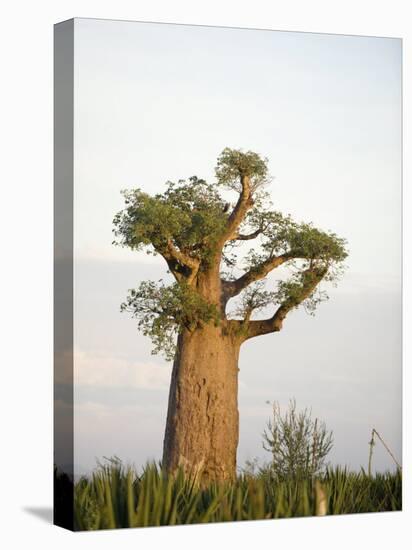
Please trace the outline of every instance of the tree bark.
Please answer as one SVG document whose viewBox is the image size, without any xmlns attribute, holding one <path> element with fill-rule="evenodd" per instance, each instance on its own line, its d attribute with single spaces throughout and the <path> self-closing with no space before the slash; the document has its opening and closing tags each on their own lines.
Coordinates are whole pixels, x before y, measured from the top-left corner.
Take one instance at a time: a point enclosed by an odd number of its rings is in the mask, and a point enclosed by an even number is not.
<svg viewBox="0 0 412 550">
<path fill-rule="evenodd" d="M 192 332 L 184 329 L 178 338 L 177 349 L 172 372 L 163 454 L 163 467 L 169 472 L 174 473 L 180 467 L 188 474 L 196 474 L 200 483 L 204 485 L 211 481 L 233 480 L 236 475 L 236 455 L 239 435 L 238 392 L 238 364 L 240 341 L 235 335 L 227 334 L 225 326 L 207 325 Z"/>
</svg>

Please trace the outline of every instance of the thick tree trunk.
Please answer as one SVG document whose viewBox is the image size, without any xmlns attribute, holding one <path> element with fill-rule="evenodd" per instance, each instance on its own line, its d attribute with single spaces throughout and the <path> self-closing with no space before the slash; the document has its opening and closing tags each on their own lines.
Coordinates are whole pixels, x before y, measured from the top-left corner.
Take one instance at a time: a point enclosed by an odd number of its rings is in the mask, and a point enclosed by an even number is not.
<svg viewBox="0 0 412 550">
<path fill-rule="evenodd" d="M 235 337 L 225 334 L 224 328 L 207 325 L 191 333 L 185 330 L 179 335 L 171 382 L 166 428 L 164 441 L 163 464 L 167 471 L 174 472 L 181 466 L 187 473 L 197 473 L 202 484 L 212 481 L 220 481 L 234 479 L 236 472 L 236 456 L 238 441 L 239 424 L 237 398 L 238 390 L 238 361 L 240 344 Z"/>
</svg>

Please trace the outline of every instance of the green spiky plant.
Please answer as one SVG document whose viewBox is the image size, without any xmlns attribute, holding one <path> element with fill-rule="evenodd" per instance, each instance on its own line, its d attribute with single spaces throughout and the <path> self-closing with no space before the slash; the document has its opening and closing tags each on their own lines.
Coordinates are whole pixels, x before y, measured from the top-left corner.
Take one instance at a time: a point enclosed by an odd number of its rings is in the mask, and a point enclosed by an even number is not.
<svg viewBox="0 0 412 550">
<path fill-rule="evenodd" d="M 373 477 L 367 476 L 365 472 L 354 473 L 342 468 L 329 469 L 318 479 L 292 479 L 275 482 L 271 476 L 261 475 L 239 475 L 235 482 L 213 483 L 201 489 L 193 477 L 187 476 L 181 469 L 173 476 L 169 476 L 155 464 L 148 464 L 140 475 L 130 468 L 115 460 L 98 468 L 90 478 L 83 478 L 76 482 L 74 488 L 74 522 L 76 530 L 90 530 L 233 521 L 324 515 L 318 509 L 319 483 L 326 500 L 325 514 L 340 514 L 402 510 L 402 472 L 377 474 Z"/>
</svg>

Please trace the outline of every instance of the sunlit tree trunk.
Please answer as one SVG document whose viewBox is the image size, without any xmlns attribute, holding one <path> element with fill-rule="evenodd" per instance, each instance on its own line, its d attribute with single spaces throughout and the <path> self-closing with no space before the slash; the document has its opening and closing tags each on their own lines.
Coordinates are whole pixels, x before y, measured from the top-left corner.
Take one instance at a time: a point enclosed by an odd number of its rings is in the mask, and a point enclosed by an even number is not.
<svg viewBox="0 0 412 550">
<path fill-rule="evenodd" d="M 186 330 L 180 334 L 172 373 L 166 429 L 164 441 L 163 464 L 167 471 L 174 472 L 180 466 L 188 473 L 197 473 L 202 484 L 212 480 L 220 481 L 234 479 L 236 475 L 236 456 L 239 434 L 239 421 L 237 397 L 238 393 L 238 361 L 240 344 L 235 337 L 224 333 L 225 328 L 207 325 L 191 333 Z"/>
</svg>

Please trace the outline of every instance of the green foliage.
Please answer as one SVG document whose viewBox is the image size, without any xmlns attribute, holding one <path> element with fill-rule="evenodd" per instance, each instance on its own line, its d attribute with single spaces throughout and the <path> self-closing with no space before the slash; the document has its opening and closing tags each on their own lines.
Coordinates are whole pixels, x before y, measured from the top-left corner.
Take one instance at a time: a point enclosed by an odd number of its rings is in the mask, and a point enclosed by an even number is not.
<svg viewBox="0 0 412 550">
<path fill-rule="evenodd" d="M 332 470 L 328 469 L 325 474 L 324 478 L 324 482 L 328 488 L 328 506 L 331 514 L 341 514 L 352 513 L 353 509 L 361 513 L 366 513 L 371 511 L 370 506 L 373 502 L 376 511 L 402 510 L 402 472 L 398 469 L 395 474 L 382 473 L 378 473 L 373 477 L 368 476 L 363 472 L 356 473 L 348 472 L 347 468 L 338 468 Z"/>
<path fill-rule="evenodd" d="M 177 246 L 183 250 L 188 247 L 190 252 L 200 259 L 207 260 L 214 245 L 224 230 L 227 220 L 225 212 L 225 204 L 216 187 L 193 175 L 188 182 L 181 180 L 177 183 L 168 182 L 168 187 L 163 196 L 158 196 L 159 200 L 162 198 L 190 218 L 190 223 L 180 235 L 174 235 Z"/>
<path fill-rule="evenodd" d="M 317 515 L 316 493 L 317 489 L 315 480 L 290 478 L 281 481 L 264 474 L 256 475 L 240 475 L 235 482 L 220 484 L 213 483 L 201 489 L 194 478 L 186 477 L 181 470 L 174 476 L 168 476 L 154 464 L 147 465 L 142 474 L 138 475 L 130 468 L 125 468 L 117 459 L 101 466 L 90 478 L 82 478 L 74 486 L 74 521 L 76 530 L 90 530 L 184 524 L 309 516 Z M 328 470 L 319 478 L 327 500 L 327 514 L 338 514 L 400 510 L 402 506 L 402 478 L 400 472 L 380 474 L 373 477 L 338 469 Z"/>
<path fill-rule="evenodd" d="M 287 281 L 278 281 L 278 288 L 274 295 L 275 302 L 285 304 L 288 306 L 297 307 L 301 302 L 302 294 L 305 290 L 316 278 L 316 272 L 306 271 L 301 271 L 294 273 Z M 315 288 L 303 302 L 304 307 L 309 314 L 313 315 L 317 307 L 321 302 L 329 299 L 328 295 L 325 291 L 321 291 Z"/>
<path fill-rule="evenodd" d="M 137 188 L 136 190 L 123 192 L 126 206 L 125 210 L 118 213 L 114 218 L 115 234 L 119 239 L 118 243 L 133 249 L 138 250 L 147 245 L 153 245 L 154 249 L 166 248 L 167 237 L 177 233 L 181 232 L 183 227 L 190 224 L 190 220 L 172 205 L 159 200 L 155 197 L 151 197 Z"/>
<path fill-rule="evenodd" d="M 328 432 L 324 423 L 312 419 L 311 412 L 306 409 L 300 412 L 296 411 L 296 402 L 291 400 L 288 411 L 283 415 L 278 404 L 274 402 L 272 417 L 269 421 L 263 435 L 263 446 L 265 450 L 271 453 L 271 460 L 268 471 L 276 479 L 288 479 L 292 478 L 303 479 L 309 479 L 320 474 L 325 467 L 325 459 L 333 445 L 333 437 L 332 432 Z"/>
<path fill-rule="evenodd" d="M 151 196 L 140 189 L 124 191 L 125 208 L 113 217 L 115 244 L 163 256 L 177 283 L 169 288 L 162 285 L 158 287 L 150 282 L 144 283 L 128 297 L 121 309 L 131 311 L 143 333 L 151 337 L 154 344 L 154 353 L 163 352 L 169 359 L 173 354 L 175 337 L 181 327 L 198 327 L 207 322 L 217 322 L 216 307 L 209 304 L 209 296 L 195 294 L 201 287 L 197 282 L 197 277 L 219 272 L 214 267 L 220 268 L 223 282 L 232 281 L 238 278 L 235 274 L 238 268 L 253 276 L 247 279 L 249 285 L 269 274 L 263 269 L 274 257 L 285 256 L 284 266 L 292 272 L 289 279 L 280 281 L 275 292 L 266 291 L 261 282 L 245 290 L 235 314 L 249 316 L 269 305 L 288 305 L 296 308 L 301 302 L 308 312 L 313 313 L 319 303 L 327 298 L 326 291 L 317 289 L 317 283 L 308 295 L 307 290 L 311 275 L 322 273 L 322 280 L 336 283 L 343 270 L 343 263 L 347 255 L 345 240 L 333 233 L 319 230 L 310 223 L 298 223 L 274 210 L 264 187 L 269 181 L 267 164 L 268 160 L 251 151 L 225 148 L 217 160 L 216 183 L 212 184 L 195 176 L 176 182 L 167 182 L 165 192 Z M 231 215 L 237 207 L 225 201 L 219 192 L 225 188 L 238 193 L 236 205 L 241 203 L 243 184 L 247 176 L 250 186 L 250 195 L 239 211 L 245 217 L 240 221 Z M 243 250 L 240 262 L 236 250 L 246 242 L 251 243 L 248 251 Z M 219 317 L 225 321 L 226 312 L 224 301 Z M 215 296 L 213 300 L 216 305 L 220 299 Z"/>
<path fill-rule="evenodd" d="M 240 192 L 241 188 L 240 181 L 240 177 L 248 176 L 251 181 L 251 188 L 255 191 L 260 187 L 268 183 L 268 170 L 267 166 L 268 162 L 267 158 L 262 159 L 258 154 L 251 151 L 246 152 L 229 148 L 225 148 L 222 152 L 217 161 L 215 172 L 218 182 L 222 185 L 230 189 Z"/>
<path fill-rule="evenodd" d="M 152 353 L 163 353 L 168 360 L 172 360 L 174 355 L 176 335 L 182 327 L 192 331 L 203 323 L 219 323 L 219 312 L 214 304 L 210 304 L 185 283 L 179 284 L 165 285 L 161 279 L 158 283 L 151 281 L 143 281 L 137 289 L 131 289 L 126 300 L 121 306 L 121 310 L 130 312 L 138 321 L 138 326 L 144 335 L 151 337 L 154 347 Z"/>
<path fill-rule="evenodd" d="M 138 250 L 151 245 L 154 253 L 164 253 L 167 249 L 168 241 L 172 241 L 175 246 L 182 252 L 194 258 L 207 260 L 214 243 L 224 229 L 227 218 L 224 212 L 225 203 L 213 186 L 194 176 L 187 181 L 180 179 L 177 183 L 167 182 L 166 192 L 152 197 L 138 189 L 123 192 L 126 208 L 117 214 L 113 221 L 115 227 L 114 232 L 117 239 L 114 243 Z"/>
<path fill-rule="evenodd" d="M 300 305 L 300 300 L 312 277 L 324 270 L 323 280 L 336 284 L 343 272 L 344 268 L 343 263 L 347 256 L 346 241 L 333 233 L 322 231 L 307 223 L 297 223 L 291 220 L 290 216 L 284 216 L 279 212 L 272 212 L 252 211 L 245 223 L 241 232 L 252 232 L 261 227 L 260 248 L 252 248 L 246 256 L 244 270 L 259 273 L 261 266 L 272 258 L 284 255 L 289 258 L 285 265 L 293 269 L 292 273 L 288 279 L 277 281 L 278 288 L 276 292 L 271 294 L 272 303 L 284 303 Z M 315 288 L 302 303 L 308 313 L 313 314 L 320 303 L 329 299 L 326 291 Z"/>
<path fill-rule="evenodd" d="M 249 257 L 249 267 L 253 268 L 269 258 L 283 254 L 289 254 L 295 258 L 306 260 L 315 260 L 323 265 L 329 265 L 342 262 L 347 256 L 346 241 L 333 233 L 319 230 L 310 223 L 296 223 L 289 216 L 285 216 L 278 212 L 253 210 L 245 222 L 245 226 L 251 231 L 261 228 L 261 245 L 258 251 L 253 250 Z"/>
<path fill-rule="evenodd" d="M 265 284 L 263 281 L 259 281 L 246 288 L 246 290 L 241 294 L 239 302 L 233 313 L 233 317 L 238 317 L 245 318 L 246 316 L 250 317 L 254 313 L 258 312 L 271 304 L 275 303 L 277 299 L 277 293 L 269 291 L 265 289 Z"/>
<path fill-rule="evenodd" d="M 341 262 L 347 257 L 347 253 L 345 249 L 345 240 L 337 237 L 336 234 L 319 230 L 309 223 L 304 223 L 298 224 L 294 223 L 290 223 L 288 229 L 287 234 L 290 250 L 294 251 L 296 255 L 306 259 L 327 263 L 332 262 Z"/>
</svg>

